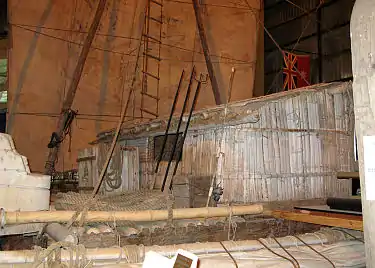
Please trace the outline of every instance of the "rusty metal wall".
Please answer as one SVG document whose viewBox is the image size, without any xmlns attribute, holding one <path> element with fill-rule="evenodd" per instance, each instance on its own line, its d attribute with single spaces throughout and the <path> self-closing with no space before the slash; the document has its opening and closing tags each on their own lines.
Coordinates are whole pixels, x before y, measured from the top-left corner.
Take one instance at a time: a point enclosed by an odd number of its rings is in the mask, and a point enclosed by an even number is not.
<svg viewBox="0 0 375 268">
<path fill-rule="evenodd" d="M 282 49 L 289 50 L 293 50 L 298 54 L 307 54 L 311 56 L 311 72 L 310 79 L 312 84 L 323 82 L 344 81 L 352 78 L 349 27 L 351 13 L 355 0 L 327 0 L 318 8 L 321 0 L 295 0 L 291 1 L 265 0 L 265 25 L 272 36 Z M 282 56 L 275 44 L 265 32 L 265 91 L 267 94 L 281 91 L 283 83 L 282 79 Z"/>
</svg>

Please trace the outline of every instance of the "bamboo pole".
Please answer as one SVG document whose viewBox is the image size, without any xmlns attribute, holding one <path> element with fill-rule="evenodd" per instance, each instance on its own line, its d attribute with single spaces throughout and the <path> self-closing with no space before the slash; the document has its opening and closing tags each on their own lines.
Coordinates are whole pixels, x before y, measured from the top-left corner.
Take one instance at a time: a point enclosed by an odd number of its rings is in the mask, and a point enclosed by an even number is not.
<svg viewBox="0 0 375 268">
<path fill-rule="evenodd" d="M 210 217 L 222 217 L 246 215 L 259 214 L 263 213 L 263 205 L 249 205 L 247 206 L 217 207 L 199 208 L 177 209 L 173 209 L 173 219 L 209 218 Z M 168 219 L 168 210 L 148 210 L 144 211 L 89 211 L 84 214 L 84 222 L 94 222 L 123 221 L 159 221 Z M 76 212 L 74 211 L 36 211 L 34 212 L 5 212 L 5 225 L 12 224 L 37 223 L 64 222 L 69 221 Z M 81 212 L 75 221 L 80 221 L 82 214 Z"/>
<path fill-rule="evenodd" d="M 226 253 L 220 242 L 208 242 L 206 243 L 195 243 L 175 245 L 159 246 L 130 246 L 132 253 L 144 258 L 145 252 L 152 251 L 156 252 L 164 256 L 170 256 L 175 254 L 178 249 L 182 249 L 197 255 L 208 254 L 215 254 Z M 345 236 L 345 234 L 339 231 L 323 230 L 316 233 L 298 235 L 304 242 L 310 245 L 318 245 L 350 240 L 354 238 Z M 118 261 L 127 259 L 127 247 L 121 248 L 117 247 L 115 248 L 108 248 L 86 249 L 85 258 L 90 261 Z M 35 251 L 31 250 L 22 250 L 20 251 L 0 251 L 0 264 L 9 264 L 30 263 L 34 262 L 35 256 Z M 226 249 L 231 252 L 246 251 L 258 251 L 265 247 L 256 240 L 245 240 L 243 241 L 226 241 L 222 242 Z M 287 237 L 278 238 L 278 242 L 285 248 L 305 245 L 294 237 L 289 236 Z M 61 251 L 61 261 L 66 262 L 70 260 L 71 252 L 68 248 Z M 270 248 L 279 248 L 279 246 L 272 238 L 265 241 Z M 359 232 L 351 232 L 352 235 L 358 238 L 362 238 Z M 73 259 L 77 255 L 73 254 Z"/>
</svg>

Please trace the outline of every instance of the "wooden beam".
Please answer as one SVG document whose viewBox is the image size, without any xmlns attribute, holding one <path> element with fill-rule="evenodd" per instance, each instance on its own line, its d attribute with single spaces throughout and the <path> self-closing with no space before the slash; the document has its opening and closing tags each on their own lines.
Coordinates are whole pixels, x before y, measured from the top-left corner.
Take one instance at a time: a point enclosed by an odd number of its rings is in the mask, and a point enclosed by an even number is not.
<svg viewBox="0 0 375 268">
<path fill-rule="evenodd" d="M 200 7 L 198 0 L 192 0 L 198 29 L 200 37 L 201 43 L 205 58 L 210 80 L 216 104 L 219 105 L 225 103 L 226 103 L 226 98 L 224 92 L 221 91 L 218 84 L 211 59 L 210 52 L 203 23 L 202 15 Z"/>
<path fill-rule="evenodd" d="M 340 179 L 360 179 L 360 177 L 359 172 L 338 172 L 337 174 L 337 178 Z"/>
<path fill-rule="evenodd" d="M 294 212 L 299 213 L 311 215 L 338 218 L 349 220 L 351 219 L 356 220 L 362 220 L 362 216 L 360 215 L 356 215 L 352 214 L 342 213 L 335 211 L 336 212 L 322 211 L 314 211 L 302 208 L 299 208 L 294 211 Z"/>
<path fill-rule="evenodd" d="M 280 219 L 292 220 L 293 221 L 309 223 L 328 226 L 339 227 L 355 230 L 363 231 L 363 222 L 360 217 L 356 218 L 350 217 L 350 219 L 344 218 L 344 216 L 336 217 L 332 214 L 319 215 L 315 215 L 307 213 L 296 212 L 284 211 L 272 211 L 270 216 Z"/>
<path fill-rule="evenodd" d="M 57 131 L 56 132 L 59 138 L 61 139 L 63 135 L 65 123 L 66 111 L 70 110 L 72 106 L 78 86 L 89 51 L 93 41 L 101 19 L 104 11 L 107 0 L 100 0 L 97 7 L 96 12 L 84 43 L 81 52 L 75 69 L 73 74 L 71 83 L 64 100 L 61 112 L 58 121 Z M 50 150 L 45 166 L 45 174 L 50 175 L 54 168 L 57 157 L 59 147 L 58 145 Z"/>
</svg>

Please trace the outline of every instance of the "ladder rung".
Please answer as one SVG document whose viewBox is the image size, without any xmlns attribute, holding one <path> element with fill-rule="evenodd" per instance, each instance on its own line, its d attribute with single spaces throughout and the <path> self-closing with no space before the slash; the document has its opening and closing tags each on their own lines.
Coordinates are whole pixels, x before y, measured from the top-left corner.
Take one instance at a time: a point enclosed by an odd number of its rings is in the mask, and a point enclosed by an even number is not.
<svg viewBox="0 0 375 268">
<path fill-rule="evenodd" d="M 149 35 L 145 34 L 143 34 L 143 36 L 149 39 L 153 40 L 158 43 L 161 44 L 161 41 Z"/>
<path fill-rule="evenodd" d="M 148 16 L 149 19 L 159 23 L 162 24 L 162 20 L 160 20 L 154 17 Z"/>
<path fill-rule="evenodd" d="M 144 71 L 142 71 L 142 73 L 155 79 L 160 80 L 160 78 L 155 75 L 152 74 Z"/>
<path fill-rule="evenodd" d="M 156 96 L 149 94 L 145 92 L 142 92 L 140 93 L 151 98 L 156 99 L 154 100 L 158 100 L 160 99 Z"/>
<path fill-rule="evenodd" d="M 147 53 L 144 53 L 142 54 L 148 57 L 150 57 L 156 60 L 161 61 L 161 59 L 157 57 Z"/>
<path fill-rule="evenodd" d="M 150 0 L 150 2 L 154 3 L 160 6 L 163 6 L 163 4 L 159 2 L 154 0 Z"/>
<path fill-rule="evenodd" d="M 155 116 L 156 117 L 158 117 L 158 114 L 155 113 L 143 108 L 139 109 L 144 112 Z"/>
</svg>

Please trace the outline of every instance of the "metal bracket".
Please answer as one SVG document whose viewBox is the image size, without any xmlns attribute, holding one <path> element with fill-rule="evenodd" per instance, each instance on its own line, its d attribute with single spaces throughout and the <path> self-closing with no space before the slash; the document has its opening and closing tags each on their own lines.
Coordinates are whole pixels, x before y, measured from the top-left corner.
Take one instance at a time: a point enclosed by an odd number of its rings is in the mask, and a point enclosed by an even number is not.
<svg viewBox="0 0 375 268">
<path fill-rule="evenodd" d="M 194 77 L 194 80 L 198 82 L 201 82 L 203 84 L 207 84 L 209 79 L 209 75 L 207 74 L 205 74 L 201 73 L 198 80 L 197 76 Z"/>
</svg>

